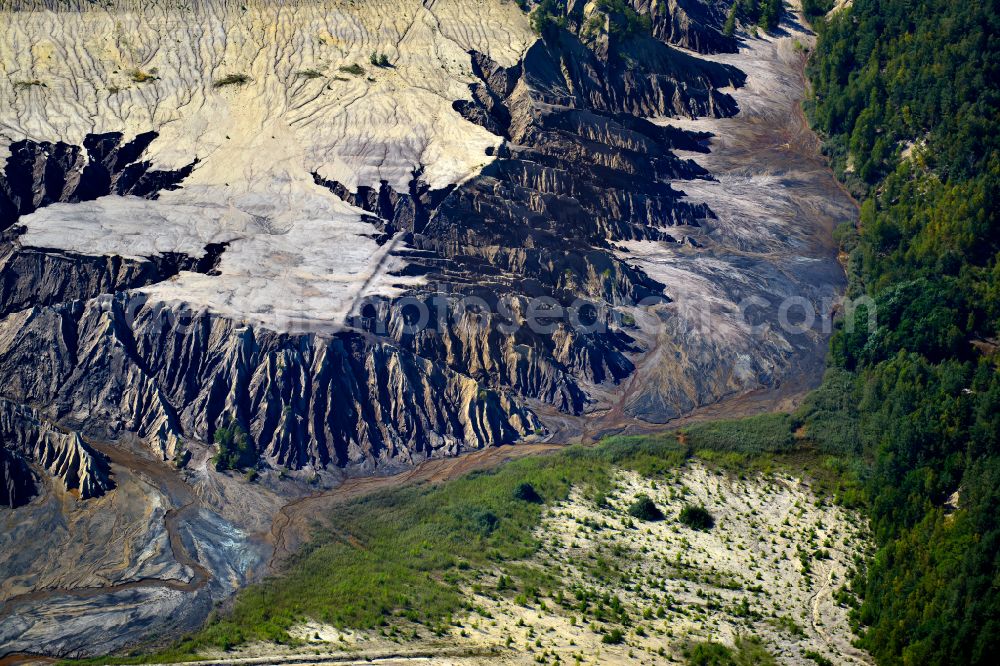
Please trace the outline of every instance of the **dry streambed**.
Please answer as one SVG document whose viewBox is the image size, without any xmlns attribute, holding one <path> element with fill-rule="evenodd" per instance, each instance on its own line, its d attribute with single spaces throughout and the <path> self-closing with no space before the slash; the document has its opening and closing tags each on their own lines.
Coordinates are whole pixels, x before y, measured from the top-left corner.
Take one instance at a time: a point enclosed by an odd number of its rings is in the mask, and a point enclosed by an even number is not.
<svg viewBox="0 0 1000 666">
<path fill-rule="evenodd" d="M 382 658 L 391 662 L 431 659 L 436 663 L 662 663 L 683 660 L 684 648 L 694 642 L 710 640 L 732 645 L 739 637 L 757 637 L 779 663 L 815 663 L 811 656 L 819 655 L 837 664 L 869 664 L 869 656 L 853 647 L 846 607 L 835 600 L 848 578 L 853 557 L 867 549 L 865 522 L 860 516 L 818 498 L 805 481 L 784 475 L 739 478 L 692 463 L 666 479 L 650 480 L 631 472 L 618 472 L 611 492 L 577 487 L 567 501 L 548 509 L 536 535 L 543 545 L 531 561 L 480 573 L 469 591 L 468 614 L 455 618 L 443 635 L 432 635 L 424 626 L 392 624 L 376 632 L 352 632 L 312 623 L 295 632 L 307 645 L 287 653 L 267 645 L 255 645 L 238 654 L 216 655 L 229 662 L 259 659 L 278 662 Z M 678 515 L 685 505 L 704 506 L 716 521 L 712 528 L 698 531 L 679 522 Z M 647 521 L 629 516 L 629 508 L 640 495 L 647 495 L 663 513 L 663 520 Z M 516 567 L 519 581 L 537 578 L 543 591 L 507 583 Z M 523 575 L 530 568 L 537 576 Z"/>
</svg>

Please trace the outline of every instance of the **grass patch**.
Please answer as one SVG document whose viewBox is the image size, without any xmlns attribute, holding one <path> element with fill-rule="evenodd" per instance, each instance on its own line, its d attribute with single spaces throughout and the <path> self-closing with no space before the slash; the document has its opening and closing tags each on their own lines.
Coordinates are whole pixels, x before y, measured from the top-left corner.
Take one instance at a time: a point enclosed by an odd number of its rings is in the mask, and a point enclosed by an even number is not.
<svg viewBox="0 0 1000 666">
<path fill-rule="evenodd" d="M 737 639 L 734 647 L 729 647 L 723 644 L 709 641 L 694 643 L 690 645 L 685 649 L 683 654 L 689 666 L 776 666 L 777 662 L 759 639 L 755 637 Z"/>
<path fill-rule="evenodd" d="M 681 430 L 688 444 L 696 450 L 706 450 L 718 452 L 737 452 L 745 454 L 771 453 L 792 450 L 794 443 L 792 428 L 792 416 L 788 414 L 779 413 L 775 414 L 765 414 L 739 419 L 714 421 L 693 425 Z"/>
<path fill-rule="evenodd" d="M 314 79 L 321 78 L 325 75 L 321 71 L 314 69 L 306 69 L 304 70 L 300 70 L 296 73 L 298 78 L 303 78 L 311 80 Z"/>
</svg>

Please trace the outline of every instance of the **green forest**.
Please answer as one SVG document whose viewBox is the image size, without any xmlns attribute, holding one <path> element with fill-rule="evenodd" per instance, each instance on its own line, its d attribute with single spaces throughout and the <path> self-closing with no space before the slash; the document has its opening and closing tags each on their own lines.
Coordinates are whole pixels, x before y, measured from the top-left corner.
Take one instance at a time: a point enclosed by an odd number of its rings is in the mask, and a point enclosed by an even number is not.
<svg viewBox="0 0 1000 666">
<path fill-rule="evenodd" d="M 776 29 L 784 12 L 784 4 L 782 0 L 736 0 L 729 9 L 723 31 L 728 36 L 734 35 L 738 19 L 744 24 L 756 25 L 765 30 L 772 31 Z"/>
<path fill-rule="evenodd" d="M 879 551 L 853 582 L 861 600 L 853 614 L 865 647 L 882 664 L 1000 664 L 1000 382 L 997 339 L 1000 326 L 1000 236 L 996 208 L 1000 175 L 998 80 L 999 3 L 940 0 L 855 0 L 849 8 L 822 19 L 823 3 L 807 3 L 820 39 L 807 67 L 813 90 L 805 109 L 823 140 L 836 172 L 862 202 L 859 224 L 840 230 L 840 242 L 848 259 L 849 297 L 869 296 L 876 309 L 876 327 L 867 326 L 870 307 L 857 307 L 834 334 L 824 386 L 808 400 L 806 422 L 812 436 L 829 451 L 853 455 Z"/>
</svg>

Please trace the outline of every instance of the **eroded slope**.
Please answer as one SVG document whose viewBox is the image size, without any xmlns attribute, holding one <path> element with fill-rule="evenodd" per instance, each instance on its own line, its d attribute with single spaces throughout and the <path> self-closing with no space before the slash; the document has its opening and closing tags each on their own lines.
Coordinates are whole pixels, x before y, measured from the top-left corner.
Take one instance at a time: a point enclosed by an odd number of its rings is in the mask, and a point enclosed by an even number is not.
<svg viewBox="0 0 1000 666">
<path fill-rule="evenodd" d="M 782 197 L 780 207 L 769 200 L 773 188 L 718 189 L 706 135 L 647 121 L 646 117 L 731 117 L 769 96 L 782 114 L 739 113 L 727 125 L 695 126 L 732 133 L 711 149 L 745 148 L 743 129 L 755 127 L 754 143 L 782 133 L 801 92 L 801 82 L 766 75 L 775 66 L 782 73 L 798 64 L 790 48 L 759 44 L 749 79 L 739 69 L 743 53 L 713 61 L 668 45 L 668 40 L 703 52 L 734 50 L 718 29 L 720 12 L 699 2 L 632 3 L 652 15 L 652 34 L 620 35 L 614 18 L 576 2 L 567 11 L 565 27 L 538 39 L 515 4 L 498 0 L 396 3 L 114 3 L 101 7 L 60 4 L 57 12 L 15 2 L 4 6 L 0 41 L 0 145 L 9 153 L 0 179 L 0 397 L 35 414 L 38 427 L 64 427 L 97 439 L 122 438 L 158 459 L 188 464 L 189 490 L 136 490 L 123 470 L 156 462 L 132 457 L 112 476 L 120 485 L 107 498 L 144 496 L 163 516 L 167 534 L 130 532 L 130 554 L 120 565 L 95 567 L 88 559 L 74 581 L 8 562 L 17 573 L 18 620 L 0 619 L 4 638 L 21 649 L 105 651 L 139 638 L 149 626 L 182 630 L 200 619 L 268 554 L 247 533 L 263 529 L 283 498 L 340 481 L 340 470 L 369 473 L 517 440 L 579 433 L 591 414 L 598 429 L 657 423 L 735 393 L 774 385 L 817 357 L 825 331 L 820 320 L 797 338 L 777 332 L 778 303 L 758 311 L 765 326 L 755 332 L 734 319 L 734 307 L 749 296 L 802 295 L 812 305 L 838 289 L 839 275 L 826 240 L 831 220 L 846 209 Z M 245 431 L 264 478 L 253 485 L 213 469 L 211 441 L 226 427 Z M 63 550 L 77 534 L 101 534 L 100 507 L 45 492 L 23 511 L 93 528 L 59 533 Z M 167 568 L 142 568 L 162 558 L 164 538 L 178 564 L 183 557 L 211 569 L 199 585 Z M 80 630 L 72 642 L 59 635 L 59 617 L 99 613 L 101 642 Z M 9 496 L 27 475 L 49 474 L 23 456 L 0 460 Z M 541 297 L 564 310 L 540 331 L 524 325 L 531 300 Z M 825 188 L 821 163 L 811 161 L 787 176 L 808 183 L 811 198 Z M 138 586 L 99 592 L 89 571 L 100 571 L 111 585 Z M 11 548 L 25 547 L 23 528 L 5 533 Z M 412 330 L 414 307 L 424 305 L 428 325 Z M 735 196 L 753 195 L 743 208 L 725 207 Z M 789 152 L 767 152 L 761 160 L 789 159 Z M 43 599 L 24 590 L 55 586 Z M 123 521 L 145 526 L 155 513 Z"/>
</svg>

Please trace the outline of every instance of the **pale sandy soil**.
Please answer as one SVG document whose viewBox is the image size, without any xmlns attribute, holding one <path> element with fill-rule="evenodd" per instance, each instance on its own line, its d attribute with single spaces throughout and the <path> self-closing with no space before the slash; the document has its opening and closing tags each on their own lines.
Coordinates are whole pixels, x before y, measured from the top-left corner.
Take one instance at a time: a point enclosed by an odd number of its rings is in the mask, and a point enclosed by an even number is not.
<svg viewBox="0 0 1000 666">
<path fill-rule="evenodd" d="M 601 506 L 588 488 L 575 488 L 569 500 L 548 510 L 536 534 L 544 546 L 532 560 L 481 573 L 469 593 L 470 612 L 454 619 L 444 636 L 434 637 L 424 626 L 392 625 L 378 632 L 352 632 L 312 623 L 294 632 L 309 645 L 290 651 L 269 645 L 254 645 L 240 652 L 214 655 L 213 663 L 289 663 L 381 659 L 389 663 L 429 659 L 434 663 L 605 663 L 654 664 L 683 661 L 683 648 L 693 641 L 711 640 L 731 644 L 740 636 L 757 636 L 781 664 L 810 664 L 804 653 L 814 650 L 837 664 L 868 664 L 869 656 L 852 646 L 846 608 L 834 601 L 834 594 L 847 580 L 853 556 L 867 547 L 865 522 L 860 516 L 818 499 L 805 481 L 784 475 L 741 479 L 693 463 L 666 480 L 652 481 L 631 472 L 620 472 Z M 534 567 L 560 581 L 540 594 L 527 589 L 498 590 L 499 577 L 520 566 Z M 676 519 L 684 504 L 704 505 L 716 520 L 715 528 L 705 531 L 691 530 Z M 649 495 L 666 516 L 663 521 L 645 522 L 629 517 L 627 509 L 639 494 Z M 624 632 L 622 643 L 613 645 L 602 641 L 616 627 Z"/>
<path fill-rule="evenodd" d="M 0 3 L 0 161 L 5 160 L 10 143 L 23 139 L 81 145 L 88 133 L 122 132 L 127 140 L 149 131 L 160 133 L 143 156 L 157 168 L 174 169 L 198 162 L 180 190 L 165 192 L 156 200 L 111 196 L 88 202 L 51 205 L 19 220 L 27 228 L 22 244 L 93 255 L 148 256 L 171 251 L 199 257 L 208 243 L 229 243 L 215 276 L 189 272 L 143 289 L 153 302 L 214 313 L 281 332 L 337 331 L 356 304 L 366 295 L 395 296 L 420 281 L 398 275 L 407 263 L 396 254 L 400 240 L 378 245 L 374 226 L 330 191 L 314 182 L 313 173 L 351 189 L 387 182 L 397 191 L 406 192 L 415 171 L 434 189 L 461 182 L 479 172 L 502 139 L 463 118 L 452 106 L 455 100 L 470 99 L 471 50 L 486 53 L 503 65 L 514 65 L 534 38 L 524 13 L 514 3 L 491 0 L 274 2 L 266 0 L 192 2 L 119 0 L 77 12 L 28 11 L 44 2 Z M 222 86 L 227 76 L 242 76 L 241 82 Z M 385 67 L 370 64 L 371 57 L 385 57 Z"/>
</svg>

